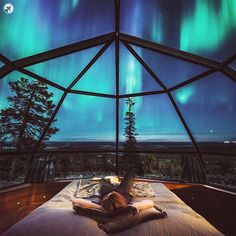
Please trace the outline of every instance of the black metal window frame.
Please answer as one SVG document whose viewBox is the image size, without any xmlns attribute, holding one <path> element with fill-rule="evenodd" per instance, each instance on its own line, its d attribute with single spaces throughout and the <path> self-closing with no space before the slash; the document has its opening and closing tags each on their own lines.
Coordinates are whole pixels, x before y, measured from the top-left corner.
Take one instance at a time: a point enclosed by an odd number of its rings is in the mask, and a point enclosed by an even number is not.
<svg viewBox="0 0 236 236">
<path fill-rule="evenodd" d="M 59 90 L 63 91 L 63 94 L 42 134 L 37 143 L 34 150 L 30 152 L 13 152 L 15 151 L 0 152 L 0 155 L 6 155 L 13 154 L 15 155 L 30 154 L 30 167 L 37 153 L 61 153 L 62 151 L 50 151 L 46 150 L 42 151 L 38 149 L 45 136 L 46 132 L 52 123 L 68 93 L 115 99 L 116 101 L 116 141 L 114 150 L 85 150 L 69 151 L 63 150 L 64 153 L 116 153 L 116 174 L 120 173 L 118 163 L 119 153 L 123 153 L 119 148 L 119 101 L 124 98 L 146 96 L 158 94 L 167 94 L 185 129 L 194 146 L 195 151 L 177 152 L 157 150 L 153 151 L 148 150 L 136 151 L 131 151 L 134 153 L 149 153 L 188 154 L 197 154 L 203 164 L 202 155 L 235 156 L 235 154 L 229 153 L 218 153 L 201 151 L 194 137 L 176 103 L 171 93 L 176 90 L 196 81 L 203 79 L 216 72 L 221 72 L 232 81 L 236 82 L 236 71 L 230 68 L 229 64 L 236 60 L 236 53 L 221 63 L 214 60 L 210 59 L 163 45 L 126 34 L 120 32 L 120 0 L 114 0 L 115 10 L 114 8 L 115 18 L 115 31 L 110 33 L 71 44 L 44 52 L 13 61 L 12 61 L 0 53 L 0 60 L 5 64 L 0 69 L 0 80 L 13 71 L 18 71 L 35 79 L 45 83 Z M 24 68 L 26 67 L 84 50 L 94 47 L 100 45 L 104 45 L 68 87 L 66 88 Z M 132 46 L 133 45 L 156 52 L 206 67 L 208 70 L 178 84 L 169 88 L 164 84 L 145 62 L 138 54 Z M 101 56 L 112 43 L 115 43 L 115 69 L 116 91 L 115 95 L 77 90 L 71 89 Z M 122 43 L 157 83 L 163 89 L 144 92 L 120 95 L 119 89 L 120 71 L 119 67 L 120 55 L 120 43 Z"/>
</svg>

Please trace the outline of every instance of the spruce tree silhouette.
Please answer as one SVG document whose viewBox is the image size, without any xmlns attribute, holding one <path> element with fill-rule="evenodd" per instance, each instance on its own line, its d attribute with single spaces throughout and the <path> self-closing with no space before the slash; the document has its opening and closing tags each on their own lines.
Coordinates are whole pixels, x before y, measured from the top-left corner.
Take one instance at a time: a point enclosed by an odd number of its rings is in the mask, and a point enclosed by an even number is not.
<svg viewBox="0 0 236 236">
<path fill-rule="evenodd" d="M 135 143 L 137 142 L 136 137 L 138 135 L 136 132 L 135 124 L 136 122 L 136 118 L 134 113 L 133 108 L 135 104 L 135 103 L 132 98 L 127 98 L 125 101 L 125 102 L 127 106 L 127 110 L 125 114 L 125 132 L 124 134 L 126 138 L 125 149 L 127 150 L 131 150 L 135 148 Z"/>
<path fill-rule="evenodd" d="M 132 153 L 137 147 L 137 141 L 136 136 L 137 136 L 135 124 L 136 124 L 136 119 L 135 115 L 134 110 L 135 103 L 132 98 L 127 98 L 125 101 L 127 109 L 126 111 L 124 121 L 125 119 L 125 126 L 124 135 L 126 139 L 126 141 L 124 145 L 125 161 L 126 163 L 124 168 L 126 172 L 128 171 L 132 171 L 137 173 L 141 175 L 143 171 L 142 170 L 140 159 L 137 155 L 137 154 Z"/>
<path fill-rule="evenodd" d="M 31 81 L 25 78 L 22 78 L 17 81 L 9 83 L 10 89 L 15 94 L 7 98 L 9 104 L 8 108 L 2 109 L 0 112 L 0 142 L 2 146 L 13 148 L 16 151 L 32 151 L 34 148 L 36 143 L 48 122 L 52 114 L 55 107 L 52 100 L 53 93 L 49 93 L 47 85 L 39 81 Z M 16 169 L 18 162 L 17 156 L 12 155 L 12 160 L 8 177 L 13 180 L 16 176 Z M 58 129 L 50 126 L 40 147 L 40 149 L 45 148 L 45 141 L 58 131 Z"/>
</svg>

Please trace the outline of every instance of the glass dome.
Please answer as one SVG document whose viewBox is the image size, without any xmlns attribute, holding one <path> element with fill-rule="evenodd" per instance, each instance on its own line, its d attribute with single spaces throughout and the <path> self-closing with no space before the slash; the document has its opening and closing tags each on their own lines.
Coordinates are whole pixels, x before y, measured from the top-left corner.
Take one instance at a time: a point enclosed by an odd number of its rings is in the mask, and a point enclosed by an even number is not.
<svg viewBox="0 0 236 236">
<path fill-rule="evenodd" d="M 97 176 L 111 174 L 123 174 L 128 162 L 133 162 L 140 167 L 138 175 L 144 177 L 179 181 L 202 182 L 218 186 L 235 185 L 236 163 L 236 68 L 235 64 L 236 58 L 236 4 L 234 0 L 222 1 L 201 0 L 195 1 L 177 0 L 174 9 L 172 0 L 90 0 L 56 1 L 37 0 L 29 4 L 27 0 L 15 1 L 13 14 L 1 14 L 0 69 L 0 174 L 2 186 L 23 182 L 38 182 L 42 181 Z M 128 150 L 124 147 L 127 142 L 125 135 L 127 104 L 127 98 L 132 98 L 133 103 L 132 112 L 135 118 L 136 140 L 134 148 Z"/>
</svg>

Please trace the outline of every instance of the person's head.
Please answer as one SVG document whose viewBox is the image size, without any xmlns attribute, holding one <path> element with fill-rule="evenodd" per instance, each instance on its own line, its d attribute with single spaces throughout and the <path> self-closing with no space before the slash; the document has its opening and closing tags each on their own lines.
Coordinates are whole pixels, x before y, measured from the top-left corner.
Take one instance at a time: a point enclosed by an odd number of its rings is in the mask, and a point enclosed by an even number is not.
<svg viewBox="0 0 236 236">
<path fill-rule="evenodd" d="M 122 208 L 127 206 L 127 202 L 124 196 L 123 196 L 117 192 L 114 191 L 104 196 L 100 203 L 103 208 L 109 211 L 111 211 L 115 210 L 119 208 Z"/>
</svg>

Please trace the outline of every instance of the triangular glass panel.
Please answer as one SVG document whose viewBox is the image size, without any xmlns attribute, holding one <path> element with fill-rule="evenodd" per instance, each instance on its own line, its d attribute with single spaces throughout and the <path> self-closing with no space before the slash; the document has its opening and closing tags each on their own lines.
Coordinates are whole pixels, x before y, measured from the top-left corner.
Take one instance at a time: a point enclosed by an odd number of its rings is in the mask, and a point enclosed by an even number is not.
<svg viewBox="0 0 236 236">
<path fill-rule="evenodd" d="M 51 146 L 54 148 L 68 150 L 93 150 L 91 149 L 101 150 L 105 148 L 114 150 L 115 134 L 115 112 L 116 108 L 115 103 L 115 99 L 97 97 L 91 96 L 72 94 L 68 94 L 65 99 L 61 107 L 56 116 L 57 121 L 52 125 L 59 129 L 59 132 L 52 136 L 50 140 Z"/>
<path fill-rule="evenodd" d="M 234 61 L 229 65 L 232 69 L 236 71 L 236 60 Z"/>
<path fill-rule="evenodd" d="M 63 93 L 63 92 L 51 86 L 41 83 L 37 80 L 16 71 L 15 71 L 0 80 L 0 135 L 0 150 L 24 150 L 28 151 L 33 150 L 37 141 L 40 137 L 59 101 Z"/>
<path fill-rule="evenodd" d="M 152 70 L 156 75 L 165 85 L 165 86 L 169 88 L 185 81 L 209 69 L 180 59 L 162 54 L 146 49 L 135 46 L 132 46 L 139 55 Z"/>
<path fill-rule="evenodd" d="M 33 65 L 26 68 L 27 69 L 49 80 L 66 88 L 73 82 L 78 75 L 96 54 L 101 48 L 103 46 L 98 46 L 92 48 L 74 53 L 44 62 Z"/>
<path fill-rule="evenodd" d="M 224 152 L 235 152 L 236 148 L 236 103 L 235 105 L 236 97 L 236 83 L 221 73 L 215 73 L 202 79 L 177 90 L 173 92 L 174 97 L 193 135 L 198 142 L 198 144 L 203 151 Z"/>
<path fill-rule="evenodd" d="M 28 8 L 28 1 L 20 1 L 20 5 L 17 1 L 13 1 L 16 11 L 14 11 L 14 17 L 4 17 L 3 9 L 1 9 L 1 29 L 0 51 L 10 59 L 14 60 L 29 56 L 46 51 L 95 37 L 109 33 L 114 31 L 114 1 L 108 0 L 97 1 L 89 0 L 56 1 L 54 5 L 52 1 L 45 7 L 45 1 L 34 0 L 30 8 Z M 1 1 L 1 8 L 7 1 Z"/>
<path fill-rule="evenodd" d="M 76 84 L 72 89 L 75 90 L 81 90 L 89 92 L 103 93 L 108 94 L 115 94 L 116 77 L 115 76 L 115 48 L 113 43 L 98 59 Z"/>
<path fill-rule="evenodd" d="M 136 120 L 135 128 L 138 135 L 136 136 L 137 142 L 136 148 L 143 150 L 156 150 L 171 151 L 175 150 L 182 151 L 192 151 L 193 147 L 192 143 L 187 133 L 170 100 L 166 94 L 159 95 L 155 95 L 140 97 L 136 97 L 132 98 L 134 103 L 133 110 Z M 126 112 L 127 108 L 126 99 L 120 99 L 120 127 L 119 138 L 121 147 L 123 147 L 125 140 L 124 131 L 126 126 L 125 122 Z"/>
<path fill-rule="evenodd" d="M 0 66 L 1 68 L 4 64 L 1 60 L 0 62 Z"/>
<path fill-rule="evenodd" d="M 126 48 L 122 43 L 120 46 L 120 81 L 119 85 L 120 89 L 120 94 L 130 94 L 143 92 L 154 91 L 159 91 L 163 89 L 160 86 L 151 76 L 140 63 Z"/>
</svg>

